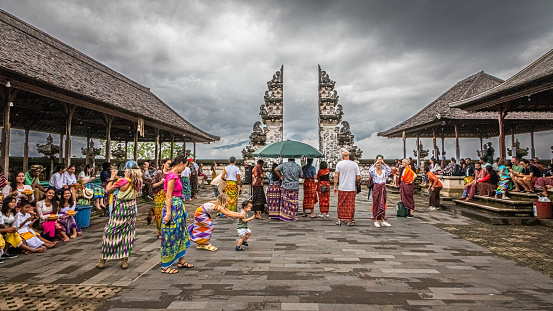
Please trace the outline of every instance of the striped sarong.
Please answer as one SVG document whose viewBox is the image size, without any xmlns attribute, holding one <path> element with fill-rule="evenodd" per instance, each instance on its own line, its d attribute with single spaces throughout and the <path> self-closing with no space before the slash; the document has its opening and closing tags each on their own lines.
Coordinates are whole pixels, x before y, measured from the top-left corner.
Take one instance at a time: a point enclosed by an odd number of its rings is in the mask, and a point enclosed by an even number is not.
<svg viewBox="0 0 553 311">
<path fill-rule="evenodd" d="M 102 248 L 102 259 L 119 259 L 129 257 L 131 253 L 135 238 L 136 204 L 136 200 L 123 200 L 115 198 L 113 200 L 113 207 L 111 211 L 109 220 L 104 229 Z"/>
<path fill-rule="evenodd" d="M 282 200 L 280 212 L 280 220 L 285 221 L 298 221 L 298 204 L 299 206 L 298 197 L 298 189 L 288 189 L 282 188 Z"/>
<path fill-rule="evenodd" d="M 318 202 L 317 195 L 317 186 L 314 180 L 315 179 L 305 179 L 304 181 L 303 188 L 304 192 L 303 205 L 303 210 L 312 210 L 314 209 L 314 205 Z"/>
<path fill-rule="evenodd" d="M 227 180 L 226 183 L 227 187 L 226 185 L 225 193 L 228 195 L 230 202 L 227 207 L 228 210 L 235 212 L 237 212 L 238 201 L 238 197 L 239 193 L 238 190 L 237 181 L 233 181 Z"/>
<path fill-rule="evenodd" d="M 337 205 L 338 219 L 341 220 L 353 220 L 355 212 L 355 203 L 356 191 L 338 191 L 338 207 Z"/>
<path fill-rule="evenodd" d="M 508 177 L 506 178 L 501 176 L 500 181 L 496 190 L 496 194 L 499 195 L 501 195 L 505 194 L 509 186 L 511 179 Z"/>
<path fill-rule="evenodd" d="M 182 200 L 186 200 L 190 199 L 192 195 L 191 190 L 191 186 L 189 177 L 183 177 L 181 178 L 182 186 Z"/>
<path fill-rule="evenodd" d="M 161 234 L 162 212 L 165 206 L 166 200 L 166 193 L 163 189 L 156 193 L 154 197 L 154 216 L 157 230 L 159 235 Z"/>
<path fill-rule="evenodd" d="M 186 250 L 190 245 L 190 237 L 186 225 L 186 219 L 187 215 L 184 207 L 183 200 L 179 197 L 172 196 L 171 213 L 171 220 L 168 224 L 162 223 L 161 228 L 161 259 L 162 269 L 170 266 L 177 260 L 186 255 Z M 162 218 L 164 218 L 168 209 L 164 207 L 162 214 Z"/>
<path fill-rule="evenodd" d="M 194 222 L 188 226 L 188 230 L 190 237 L 192 241 L 199 245 L 210 245 L 211 236 L 212 236 L 214 226 L 210 216 L 203 205 L 198 207 L 194 215 Z"/>
<path fill-rule="evenodd" d="M 278 183 L 270 183 L 267 189 L 267 203 L 269 211 L 269 218 L 274 219 L 280 219 L 281 199 L 281 185 Z"/>
</svg>

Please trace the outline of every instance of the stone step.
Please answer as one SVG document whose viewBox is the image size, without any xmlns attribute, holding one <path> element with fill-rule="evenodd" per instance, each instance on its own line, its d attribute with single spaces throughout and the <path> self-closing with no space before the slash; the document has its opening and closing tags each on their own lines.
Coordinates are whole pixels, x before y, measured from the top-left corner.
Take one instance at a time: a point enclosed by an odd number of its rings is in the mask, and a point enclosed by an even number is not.
<svg viewBox="0 0 553 311">
<path fill-rule="evenodd" d="M 475 195 L 473 201 L 480 202 L 484 204 L 496 207 L 507 208 L 521 209 L 525 209 L 532 208 L 532 202 L 527 200 L 515 200 L 511 198 L 510 200 L 496 199 L 495 197 L 491 197 Z"/>
<path fill-rule="evenodd" d="M 456 204 L 471 208 L 484 212 L 491 213 L 495 215 L 528 217 L 533 215 L 533 208 L 512 208 L 492 206 L 483 202 L 478 202 L 459 200 L 453 200 Z"/>
<path fill-rule="evenodd" d="M 548 222 L 541 223 L 542 220 L 537 219 L 533 217 L 519 217 L 496 215 L 486 212 L 472 208 L 459 205 L 454 205 L 448 204 L 439 208 L 441 209 L 462 216 L 477 220 L 477 221 L 494 225 L 544 225 L 549 226 L 552 224 Z"/>
<path fill-rule="evenodd" d="M 523 201 L 524 200 L 531 202 L 538 199 L 539 197 L 537 193 L 533 193 L 517 192 L 508 191 L 506 195 L 512 199 Z M 553 189 L 549 189 L 551 190 L 548 190 L 548 196 L 553 202 Z"/>
</svg>

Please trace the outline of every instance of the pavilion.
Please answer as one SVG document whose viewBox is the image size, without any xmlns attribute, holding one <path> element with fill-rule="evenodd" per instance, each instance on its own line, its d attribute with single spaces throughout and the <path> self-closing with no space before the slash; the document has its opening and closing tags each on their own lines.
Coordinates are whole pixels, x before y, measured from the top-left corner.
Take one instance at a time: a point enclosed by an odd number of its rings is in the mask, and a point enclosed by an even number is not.
<svg viewBox="0 0 553 311">
<path fill-rule="evenodd" d="M 482 150 L 483 138 L 500 136 L 497 114 L 489 112 L 471 112 L 451 106 L 451 104 L 477 95 L 503 84 L 503 80 L 483 72 L 479 72 L 459 82 L 411 118 L 388 130 L 378 134 L 378 136 L 393 138 L 402 137 L 404 142 L 404 158 L 406 155 L 405 139 L 414 136 L 417 140 L 417 151 L 419 144 L 419 138 L 433 138 L 433 156 L 437 158 L 438 150 L 436 139 L 442 138 L 442 154 L 444 154 L 444 138 L 456 138 L 456 157 L 459 161 L 460 154 L 459 138 L 479 138 Z M 531 152 L 533 157 L 535 151 L 533 140 L 533 132 L 553 130 L 553 113 L 541 113 L 521 111 L 516 111 L 508 115 L 504 121 L 504 125 L 509 129 L 512 136 L 512 145 L 515 145 L 514 134 L 530 133 L 532 138 L 532 145 Z"/>
<path fill-rule="evenodd" d="M 3 171 L 7 174 L 9 166 L 10 128 L 25 130 L 25 140 L 23 170 L 28 168 L 28 136 L 31 131 L 59 134 L 62 142 L 65 136 L 64 146 L 60 146 L 60 161 L 69 166 L 71 159 L 71 138 L 75 136 L 87 138 L 87 142 L 93 138 L 106 140 L 106 146 L 110 146 L 111 140 L 125 142 L 134 141 L 134 158 L 137 159 L 137 142 L 155 142 L 155 162 L 159 161 L 160 144 L 164 142 L 182 143 L 185 151 L 187 142 L 193 142 L 195 152 L 196 143 L 207 143 L 218 141 L 219 137 L 207 133 L 188 122 L 147 88 L 118 73 L 84 54 L 0 9 L 0 94 L 1 106 L 0 113 L 3 120 L 1 154 Z M 106 148 L 105 160 L 110 161 L 111 155 L 110 148 Z M 173 156 L 173 144 L 171 144 L 171 156 Z"/>
<path fill-rule="evenodd" d="M 454 109 L 462 109 L 473 112 L 486 112 L 493 113 L 499 121 L 498 126 L 501 156 L 506 156 L 505 137 L 505 128 L 509 126 L 506 123 L 511 116 L 519 112 L 532 112 L 536 115 L 546 115 L 553 112 L 553 50 L 550 51 L 503 83 L 474 96 L 460 100 L 451 104 Z"/>
</svg>

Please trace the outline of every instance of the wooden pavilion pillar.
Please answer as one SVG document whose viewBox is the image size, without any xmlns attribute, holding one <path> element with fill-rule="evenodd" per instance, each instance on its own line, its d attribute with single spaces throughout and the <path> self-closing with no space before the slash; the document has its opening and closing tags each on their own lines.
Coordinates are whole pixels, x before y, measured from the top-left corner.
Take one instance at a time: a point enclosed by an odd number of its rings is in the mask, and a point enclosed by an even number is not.
<svg viewBox="0 0 553 311">
<path fill-rule="evenodd" d="M 416 138 L 416 147 L 417 167 L 418 169 L 420 166 L 420 135 L 417 131 Z"/>
<path fill-rule="evenodd" d="M 183 135 L 183 145 L 182 149 L 184 157 L 186 154 L 186 146 L 187 140 L 186 142 L 186 137 L 187 136 Z"/>
<path fill-rule="evenodd" d="M 10 116 L 11 106 L 17 94 L 17 90 L 12 90 L 8 83 L 4 89 L 5 90 L 2 94 L 3 108 L 3 118 L 2 139 L 0 148 L 2 160 L 2 167 L 4 175 L 9 179 L 9 159 L 10 139 L 11 125 L 10 120 Z"/>
<path fill-rule="evenodd" d="M 160 141 L 159 133 L 159 129 L 156 128 L 154 129 L 155 133 L 155 156 L 154 163 L 156 168 L 158 169 L 159 167 L 159 159 L 160 157 L 159 152 L 161 148 L 159 147 Z"/>
<path fill-rule="evenodd" d="M 126 139 L 125 142 L 125 162 L 129 161 L 128 160 L 128 139 Z"/>
<path fill-rule="evenodd" d="M 436 130 L 435 128 L 432 129 L 433 137 L 433 148 L 432 157 L 437 160 L 438 160 L 437 149 L 438 149 L 437 145 Z"/>
<path fill-rule="evenodd" d="M 402 138 L 403 142 L 403 159 L 407 158 L 406 145 L 406 137 L 404 137 Z"/>
<path fill-rule="evenodd" d="M 24 148 L 23 167 L 23 171 L 26 173 L 29 167 L 28 166 L 29 146 L 29 134 L 30 130 L 29 128 L 25 128 L 25 139 Z"/>
<path fill-rule="evenodd" d="M 172 161 L 174 157 L 174 135 L 175 134 L 171 133 L 171 140 L 170 153 L 170 157 Z"/>
<path fill-rule="evenodd" d="M 515 157 L 516 157 L 516 153 L 515 138 L 515 129 L 513 128 L 511 128 L 511 137 L 512 143 L 511 148 L 512 156 Z"/>
<path fill-rule="evenodd" d="M 481 133 L 479 137 L 480 143 L 480 151 L 482 154 L 483 150 L 483 137 Z"/>
<path fill-rule="evenodd" d="M 456 145 L 456 158 L 458 163 L 460 163 L 460 151 L 459 136 L 458 125 L 456 124 L 454 124 L 455 133 Z"/>
<path fill-rule="evenodd" d="M 76 107 L 74 105 L 66 104 L 65 109 L 66 107 L 66 127 L 65 156 L 65 162 L 67 168 L 71 165 L 71 136 L 72 124 L 72 120 L 74 113 Z"/>
<path fill-rule="evenodd" d="M 444 159 L 445 161 L 445 134 L 442 130 L 441 143 L 441 159 Z"/>
<path fill-rule="evenodd" d="M 134 161 L 138 162 L 138 128 L 136 128 L 134 134 L 134 144 L 133 157 Z"/>
<path fill-rule="evenodd" d="M 193 153 L 194 163 L 196 160 L 196 143 L 194 140 L 193 145 Z"/>
<path fill-rule="evenodd" d="M 60 133 L 60 137 L 59 156 L 59 162 L 57 163 L 62 164 L 63 162 L 63 157 L 64 159 L 63 153 L 64 149 L 63 145 L 64 139 L 64 134 L 62 133 Z"/>
<path fill-rule="evenodd" d="M 105 117 L 106 125 L 106 141 L 105 160 L 106 162 L 110 162 L 111 158 L 111 131 L 113 119 L 113 116 L 107 115 L 106 113 Z"/>
<path fill-rule="evenodd" d="M 504 120 L 507 114 L 507 107 L 508 106 L 504 105 L 500 107 L 498 111 L 499 131 L 499 145 L 500 157 L 505 158 L 506 158 L 506 150 L 505 137 L 504 124 Z"/>
<path fill-rule="evenodd" d="M 535 159 L 535 153 L 534 136 L 534 130 L 532 129 L 530 133 L 531 143 L 531 148 L 530 152 L 532 160 L 534 157 Z"/>
<path fill-rule="evenodd" d="M 86 165 L 90 164 L 89 147 L 90 149 L 90 136 L 87 132 L 87 135 L 86 140 L 87 138 L 86 144 L 86 148 L 85 163 Z"/>
</svg>

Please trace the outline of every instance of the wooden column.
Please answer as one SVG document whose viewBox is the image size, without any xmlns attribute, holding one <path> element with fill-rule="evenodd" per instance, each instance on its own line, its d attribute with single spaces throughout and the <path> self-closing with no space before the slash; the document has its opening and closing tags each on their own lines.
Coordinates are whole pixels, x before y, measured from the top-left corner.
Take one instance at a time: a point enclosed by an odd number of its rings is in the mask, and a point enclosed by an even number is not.
<svg viewBox="0 0 553 311">
<path fill-rule="evenodd" d="M 125 142 L 125 162 L 129 161 L 128 160 L 128 139 L 126 139 Z"/>
<path fill-rule="evenodd" d="M 506 149 L 505 138 L 504 123 L 504 119 L 507 113 L 507 107 L 506 105 L 504 106 L 500 106 L 500 107 L 498 111 L 499 131 L 499 145 L 500 157 L 505 158 L 506 158 Z"/>
<path fill-rule="evenodd" d="M 416 158 L 417 164 L 417 168 L 421 167 L 420 166 L 420 136 L 418 132 L 416 135 L 416 154 L 417 160 Z"/>
<path fill-rule="evenodd" d="M 10 118 L 11 104 L 14 101 L 17 91 L 12 89 L 11 87 L 5 87 L 4 90 L 6 90 L 2 93 L 3 109 L 3 117 L 2 140 L 1 147 L 2 167 L 4 175 L 9 179 L 9 160 L 10 138 L 11 127 Z"/>
<path fill-rule="evenodd" d="M 195 163 L 196 159 L 196 142 L 193 142 L 193 151 L 194 157 L 193 155 L 194 161 Z"/>
<path fill-rule="evenodd" d="M 511 137 L 512 143 L 511 148 L 512 156 L 515 157 L 516 157 L 516 153 L 515 136 L 515 129 L 511 128 Z"/>
<path fill-rule="evenodd" d="M 157 168 L 159 168 L 159 152 L 161 148 L 159 147 L 160 141 L 159 133 L 159 129 L 156 128 L 155 131 L 155 157 L 154 161 L 156 169 Z"/>
<path fill-rule="evenodd" d="M 481 134 L 479 138 L 480 142 L 480 151 L 482 155 L 483 149 L 483 137 Z"/>
<path fill-rule="evenodd" d="M 186 155 L 186 146 L 187 140 L 186 142 L 186 137 L 187 136 L 183 135 L 183 148 L 182 146 L 183 155 Z"/>
<path fill-rule="evenodd" d="M 134 146 L 133 155 L 134 161 L 138 162 L 138 131 L 136 127 L 134 134 Z"/>
<path fill-rule="evenodd" d="M 442 132 L 441 143 L 441 159 L 445 159 L 445 136 L 444 132 Z"/>
<path fill-rule="evenodd" d="M 175 134 L 171 133 L 171 140 L 170 153 L 170 157 L 172 161 L 174 157 L 174 135 Z"/>
<path fill-rule="evenodd" d="M 458 163 L 460 163 L 460 151 L 459 136 L 458 125 L 456 124 L 454 124 L 455 133 L 456 145 L 456 158 Z"/>
<path fill-rule="evenodd" d="M 25 130 L 25 139 L 24 148 L 23 167 L 23 171 L 26 173 L 29 167 L 28 166 L 29 146 L 29 134 L 30 130 L 31 129 L 27 128 Z"/>
<path fill-rule="evenodd" d="M 62 164 L 63 162 L 63 158 L 64 158 L 63 154 L 64 150 L 65 150 L 63 146 L 64 144 L 64 134 L 61 134 L 60 132 L 60 145 L 59 150 L 60 148 L 59 155 L 59 162 L 57 163 Z"/>
<path fill-rule="evenodd" d="M 402 138 L 403 142 L 403 159 L 407 158 L 406 145 L 406 137 L 404 137 Z"/>
<path fill-rule="evenodd" d="M 531 149 L 530 151 L 532 160 L 534 157 L 535 159 L 535 153 L 534 136 L 534 131 L 533 129 L 530 133 L 531 143 Z"/>
<path fill-rule="evenodd" d="M 106 128 L 106 141 L 105 160 L 106 162 L 110 162 L 111 158 L 111 130 L 113 118 L 114 117 L 106 114 L 105 116 Z"/>
<path fill-rule="evenodd" d="M 86 140 L 87 138 L 86 144 L 86 148 L 85 163 L 86 165 L 90 164 L 89 147 L 90 149 L 90 138 L 88 134 L 87 135 Z"/>
<path fill-rule="evenodd" d="M 434 157 L 434 159 L 438 160 L 437 150 L 438 150 L 437 144 L 436 133 L 436 129 L 434 128 L 432 129 L 433 135 L 433 148 L 432 157 Z"/>
<path fill-rule="evenodd" d="M 74 113 L 75 109 L 75 105 L 66 104 L 66 140 L 65 149 L 66 147 L 65 154 L 65 161 L 66 167 L 69 167 L 71 163 L 71 138 L 72 120 Z"/>
</svg>

